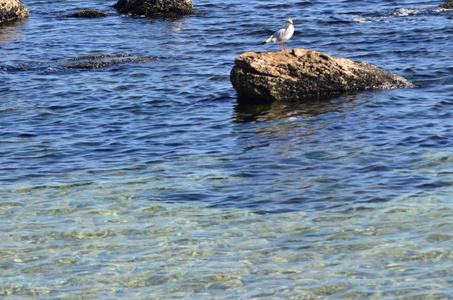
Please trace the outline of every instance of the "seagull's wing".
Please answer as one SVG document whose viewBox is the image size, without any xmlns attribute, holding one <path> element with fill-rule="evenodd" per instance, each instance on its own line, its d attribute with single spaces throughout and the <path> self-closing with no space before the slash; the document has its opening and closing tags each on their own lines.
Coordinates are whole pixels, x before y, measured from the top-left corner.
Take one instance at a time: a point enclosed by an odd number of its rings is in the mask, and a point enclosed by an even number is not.
<svg viewBox="0 0 453 300">
<path fill-rule="evenodd" d="M 282 28 L 275 32 L 272 36 L 267 39 L 265 43 L 267 44 L 274 43 L 279 43 L 281 39 L 285 34 L 286 29 L 284 28 Z"/>
</svg>

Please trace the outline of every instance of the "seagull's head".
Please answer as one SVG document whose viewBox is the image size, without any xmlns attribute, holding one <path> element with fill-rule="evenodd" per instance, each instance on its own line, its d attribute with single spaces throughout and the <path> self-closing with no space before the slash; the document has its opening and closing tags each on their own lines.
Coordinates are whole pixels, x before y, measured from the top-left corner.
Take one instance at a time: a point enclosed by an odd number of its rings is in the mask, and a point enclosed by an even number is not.
<svg viewBox="0 0 453 300">
<path fill-rule="evenodd" d="M 285 22 L 285 23 L 287 26 L 290 25 L 295 25 L 295 24 L 291 19 L 287 19 Z"/>
</svg>

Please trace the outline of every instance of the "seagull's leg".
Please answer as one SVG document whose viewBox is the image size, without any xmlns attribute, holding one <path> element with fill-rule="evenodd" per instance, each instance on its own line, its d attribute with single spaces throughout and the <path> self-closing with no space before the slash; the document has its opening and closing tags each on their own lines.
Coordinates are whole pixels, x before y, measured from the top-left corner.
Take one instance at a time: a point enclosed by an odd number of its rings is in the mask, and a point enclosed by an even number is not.
<svg viewBox="0 0 453 300">
<path fill-rule="evenodd" d="M 283 50 L 281 51 L 286 50 L 285 47 L 285 43 L 283 43 L 281 45 L 282 49 Z"/>
</svg>

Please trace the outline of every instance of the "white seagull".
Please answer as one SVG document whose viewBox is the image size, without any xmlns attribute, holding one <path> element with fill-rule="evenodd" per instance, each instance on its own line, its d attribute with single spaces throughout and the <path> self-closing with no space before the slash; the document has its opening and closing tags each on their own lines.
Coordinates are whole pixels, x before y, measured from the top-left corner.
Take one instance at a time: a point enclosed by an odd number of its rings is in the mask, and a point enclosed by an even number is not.
<svg viewBox="0 0 453 300">
<path fill-rule="evenodd" d="M 282 51 L 287 49 L 285 47 L 285 42 L 289 40 L 292 36 L 294 32 L 294 23 L 291 19 L 287 19 L 285 22 L 285 27 L 280 29 L 274 33 L 271 37 L 268 38 L 265 42 L 261 43 L 261 45 L 265 45 L 273 43 L 274 44 L 281 44 L 282 48 Z"/>
</svg>

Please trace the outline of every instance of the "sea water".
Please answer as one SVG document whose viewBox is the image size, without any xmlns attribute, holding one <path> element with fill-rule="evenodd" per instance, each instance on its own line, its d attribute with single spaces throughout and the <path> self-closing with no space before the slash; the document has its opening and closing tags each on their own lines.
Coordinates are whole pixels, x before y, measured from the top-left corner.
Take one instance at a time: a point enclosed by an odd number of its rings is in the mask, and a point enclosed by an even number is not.
<svg viewBox="0 0 453 300">
<path fill-rule="evenodd" d="M 453 294 L 453 145 L 452 12 L 433 9 L 443 1 L 221 1 L 193 0 L 194 8 L 204 14 L 184 17 L 148 19 L 117 14 L 111 1 L 22 1 L 30 11 L 30 19 L 0 26 L 0 296 L 84 299 L 100 298 L 197 299 L 339 299 L 445 299 Z M 247 104 L 239 102 L 228 78 L 236 56 L 248 51 L 279 51 L 280 45 L 257 45 L 282 26 L 287 17 L 296 23 L 296 31 L 286 48 L 306 48 L 377 65 L 404 77 L 418 87 L 410 89 L 360 92 L 327 100 L 302 103 Z M 131 55 L 151 59 L 146 62 L 127 62 L 96 69 L 73 69 L 64 67 L 64 62 L 84 55 Z M 65 16 L 90 7 L 115 14 L 102 19 L 78 19 Z"/>
</svg>

